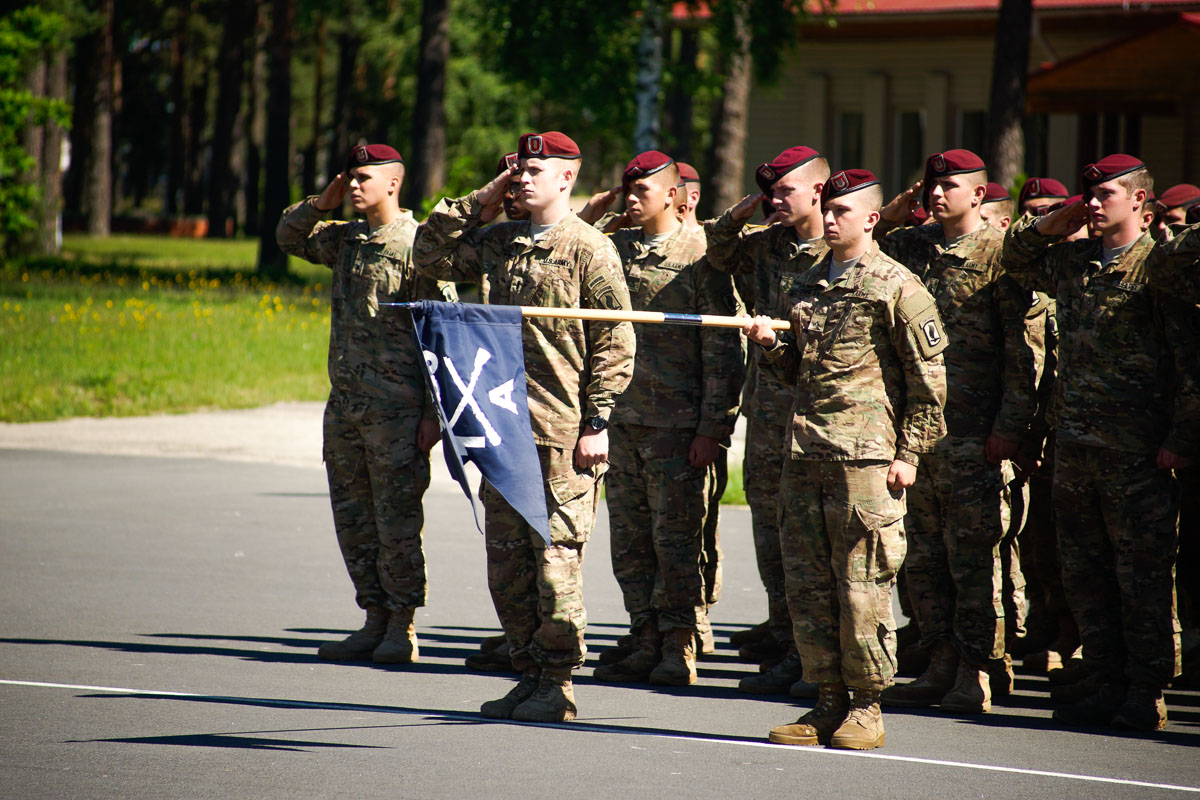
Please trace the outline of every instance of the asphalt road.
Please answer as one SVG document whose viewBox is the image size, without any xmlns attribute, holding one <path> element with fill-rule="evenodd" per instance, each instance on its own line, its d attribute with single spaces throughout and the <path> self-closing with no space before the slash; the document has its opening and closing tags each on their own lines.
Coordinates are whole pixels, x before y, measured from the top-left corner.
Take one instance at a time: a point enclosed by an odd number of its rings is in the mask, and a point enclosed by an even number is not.
<svg viewBox="0 0 1200 800">
<path fill-rule="evenodd" d="M 766 731 L 802 713 L 793 700 L 739 695 L 735 682 L 750 672 L 726 643 L 701 665 L 699 685 L 667 691 L 593 683 L 594 654 L 621 633 L 625 618 L 611 571 L 603 516 L 589 547 L 585 576 L 591 657 L 576 681 L 580 720 L 560 727 L 486 721 L 476 714 L 480 702 L 506 693 L 509 679 L 467 671 L 462 659 L 498 627 L 486 591 L 482 545 L 465 498 L 440 481 L 427 497 L 426 545 L 430 583 L 430 603 L 417 614 L 422 662 L 409 668 L 329 664 L 315 658 L 318 643 L 356 628 L 361 620 L 335 545 L 323 473 L 318 469 L 215 461 L 0 449 L 0 798 L 109 798 L 508 797 L 605 798 L 621 795 L 673 797 L 1031 798 L 1181 797 L 1200 793 L 1200 692 L 1170 692 L 1171 725 L 1161 734 L 1138 736 L 1060 729 L 1051 721 L 1045 679 L 1019 675 L 1017 694 L 982 718 L 887 712 L 887 747 L 868 755 L 766 744 Z M 747 511 L 723 511 L 726 590 L 713 615 L 719 638 L 766 615 L 754 567 Z"/>
</svg>

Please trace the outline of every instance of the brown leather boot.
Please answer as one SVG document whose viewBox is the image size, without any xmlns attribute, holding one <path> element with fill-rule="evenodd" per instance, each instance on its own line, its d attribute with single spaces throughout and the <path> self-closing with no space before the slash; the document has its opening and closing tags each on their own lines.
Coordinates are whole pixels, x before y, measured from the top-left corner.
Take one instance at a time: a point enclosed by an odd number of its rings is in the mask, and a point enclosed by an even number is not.
<svg viewBox="0 0 1200 800">
<path fill-rule="evenodd" d="M 829 742 L 830 747 L 840 749 L 869 750 L 882 747 L 885 742 L 884 728 L 880 705 L 880 691 L 855 688 L 846 719 L 832 735 Z"/>
<path fill-rule="evenodd" d="M 511 719 L 519 721 L 546 722 L 563 722 L 575 720 L 577 709 L 574 699 L 571 670 L 567 669 L 543 669 L 536 690 L 513 710 Z"/>
<path fill-rule="evenodd" d="M 372 653 L 372 661 L 376 663 L 389 664 L 416 663 L 419 659 L 419 651 L 414 622 L 414 609 L 404 609 L 391 612 L 388 620 L 387 631 L 382 641 Z"/>
<path fill-rule="evenodd" d="M 659 634 L 656 623 L 650 622 L 643 625 L 636 634 L 633 647 L 628 655 L 615 663 L 598 666 L 593 672 L 593 677 L 599 681 L 618 683 L 638 683 L 647 681 L 652 671 L 661 659 Z"/>
<path fill-rule="evenodd" d="M 663 635 L 662 660 L 649 674 L 649 683 L 656 685 L 684 686 L 694 684 L 697 679 L 695 641 L 695 630 L 688 628 L 674 628 Z"/>
<path fill-rule="evenodd" d="M 850 706 L 850 700 L 847 688 L 844 683 L 823 683 L 818 685 L 818 699 L 816 705 L 794 723 L 775 727 L 769 733 L 769 741 L 775 743 L 801 746 L 828 745 L 834 731 L 838 729 L 845 720 Z"/>
<path fill-rule="evenodd" d="M 381 607 L 373 606 L 366 609 L 366 620 L 363 627 L 341 640 L 323 643 L 318 650 L 318 655 L 321 659 L 338 661 L 345 660 L 363 660 L 370 659 L 373 652 L 383 640 L 388 627 L 389 613 Z"/>
<path fill-rule="evenodd" d="M 954 685 L 943 697 L 939 705 L 941 710 L 946 712 L 975 714 L 991 711 L 991 694 L 988 674 L 985 669 L 964 659 L 959 664 Z"/>
<path fill-rule="evenodd" d="M 958 661 L 958 656 L 949 642 L 941 641 L 934 644 L 931 650 L 930 664 L 922 674 L 910 683 L 890 687 L 882 692 L 882 702 L 890 706 L 915 708 L 928 707 L 938 704 L 955 683 Z"/>
<path fill-rule="evenodd" d="M 481 714 L 485 717 L 496 719 L 511 719 L 516 708 L 532 696 L 539 686 L 541 671 L 534 666 L 524 671 L 520 680 L 505 696 L 496 700 L 484 702 L 481 706 Z"/>
</svg>

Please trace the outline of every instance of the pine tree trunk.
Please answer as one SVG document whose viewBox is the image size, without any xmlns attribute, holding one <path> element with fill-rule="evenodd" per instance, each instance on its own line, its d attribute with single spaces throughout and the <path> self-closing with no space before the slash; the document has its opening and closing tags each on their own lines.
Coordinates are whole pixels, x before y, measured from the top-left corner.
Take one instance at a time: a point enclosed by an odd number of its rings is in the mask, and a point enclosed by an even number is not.
<svg viewBox="0 0 1200 800">
<path fill-rule="evenodd" d="M 44 125 L 41 152 L 41 225 L 38 238 L 38 252 L 45 254 L 59 253 L 61 247 L 61 222 L 63 199 L 63 188 L 61 164 L 64 138 L 64 130 L 62 126 L 52 121 Z M 65 50 L 49 55 L 46 76 L 46 97 L 64 102 L 68 99 L 67 56 Z"/>
<path fill-rule="evenodd" d="M 326 47 L 326 22 L 322 19 L 317 23 L 316 38 L 316 49 L 314 63 L 314 80 L 311 139 L 305 151 L 302 181 L 303 193 L 307 195 L 317 194 L 318 156 L 322 130 L 322 117 L 324 85 L 324 59 Z"/>
<path fill-rule="evenodd" d="M 1023 170 L 1025 152 L 1023 126 L 1032 19 L 1032 0 L 1002 0 L 997 21 L 989 118 L 989 140 L 985 159 L 989 166 L 989 179 L 1009 188 Z"/>
<path fill-rule="evenodd" d="M 112 154 L 113 63 L 114 0 L 100 0 L 99 11 L 104 20 L 96 48 L 95 68 L 97 76 L 96 90 L 94 96 L 95 116 L 93 130 L 90 167 L 85 192 L 88 211 L 87 232 L 93 236 L 109 236 L 111 227 L 112 175 L 111 166 Z"/>
<path fill-rule="evenodd" d="M 260 224 L 262 217 L 261 194 L 262 172 L 262 152 L 265 139 L 266 117 L 265 94 L 263 90 L 266 80 L 267 48 L 266 44 L 269 27 L 266 3 L 259 3 L 257 8 L 252 63 L 249 79 L 248 107 L 249 117 L 245 142 L 245 182 L 244 187 L 245 223 L 247 235 L 257 237 L 260 233 Z"/>
<path fill-rule="evenodd" d="M 204 213 L 204 187 L 205 165 L 204 129 L 207 123 L 207 89 L 209 77 L 204 63 L 198 57 L 190 71 L 195 76 L 190 89 L 185 174 L 183 211 L 186 215 L 196 216 Z"/>
<path fill-rule="evenodd" d="M 275 240 L 275 229 L 282 212 L 289 205 L 291 148 L 290 132 L 291 118 L 291 76 L 290 69 L 294 7 L 294 0 L 272 0 L 270 33 L 268 39 L 268 66 L 267 129 L 264 158 L 265 178 L 263 212 L 260 224 L 260 239 L 258 271 L 271 280 L 283 279 L 287 271 L 287 260 Z"/>
<path fill-rule="evenodd" d="M 693 95 L 686 82 L 687 76 L 696 71 L 696 63 L 698 55 L 698 36 L 696 30 L 683 27 L 680 31 L 680 43 L 678 60 L 679 68 L 675 71 L 678 76 L 669 94 L 667 106 L 673 148 L 671 152 L 679 161 L 690 162 L 692 155 L 693 117 Z"/>
<path fill-rule="evenodd" d="M 449 18 L 449 0 L 423 0 L 422 9 L 420 50 L 417 74 L 417 88 L 413 124 L 413 150 L 406 203 L 409 208 L 420 209 L 423 200 L 436 194 L 444 186 L 445 169 L 446 125 L 444 103 L 446 69 L 450 53 Z"/>
<path fill-rule="evenodd" d="M 228 0 L 217 65 L 218 79 L 218 91 L 212 142 L 212 157 L 208 199 L 208 237 L 213 238 L 225 238 L 227 222 L 233 214 L 233 205 L 237 181 L 233 162 L 235 134 L 242 105 L 242 89 L 244 84 L 247 39 L 254 28 L 256 4 L 245 0 Z M 234 233 L 237 226 L 235 218 Z"/>
<path fill-rule="evenodd" d="M 180 0 L 178 6 L 178 18 L 176 31 L 171 44 L 171 68 L 170 93 L 172 108 L 170 121 L 166 194 L 163 211 L 168 215 L 176 215 L 179 210 L 182 191 L 186 178 L 188 152 L 187 139 L 188 126 L 187 117 L 188 94 L 187 90 L 188 42 L 191 7 L 191 0 Z"/>
<path fill-rule="evenodd" d="M 752 58 L 750 52 L 750 34 L 746 3 L 739 3 L 734 19 L 734 34 L 736 49 L 728 58 L 714 129 L 709 171 L 711 183 L 708 191 L 702 194 L 710 199 L 706 215 L 716 214 L 733 205 L 742 197 L 744 151 L 747 132 L 747 119 L 752 76 Z"/>
<path fill-rule="evenodd" d="M 662 0 L 648 0 L 643 11 L 640 34 L 637 51 L 637 71 L 635 89 L 636 116 L 633 143 L 635 153 L 658 148 L 660 135 L 659 116 L 659 97 L 663 73 L 662 40 L 664 13 Z"/>
<path fill-rule="evenodd" d="M 334 116 L 328 152 L 328 171 L 330 180 L 343 170 L 350 150 L 349 135 L 349 110 L 352 99 L 354 70 L 357 62 L 357 56 L 361 41 L 354 34 L 346 32 L 338 37 L 338 67 L 334 97 Z M 330 216 L 336 218 L 340 217 L 341 209 L 333 209 Z"/>
</svg>

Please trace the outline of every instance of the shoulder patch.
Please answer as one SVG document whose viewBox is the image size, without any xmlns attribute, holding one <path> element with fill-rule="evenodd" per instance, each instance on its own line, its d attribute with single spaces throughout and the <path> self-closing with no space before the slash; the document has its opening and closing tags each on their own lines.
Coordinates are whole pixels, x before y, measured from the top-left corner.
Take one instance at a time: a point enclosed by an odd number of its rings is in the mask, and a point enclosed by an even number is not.
<svg viewBox="0 0 1200 800">
<path fill-rule="evenodd" d="M 896 314 L 899 321 L 908 327 L 916 343 L 923 359 L 928 360 L 942 353 L 947 347 L 948 339 L 933 298 L 926 292 L 915 292 L 901 298 L 896 306 Z"/>
</svg>

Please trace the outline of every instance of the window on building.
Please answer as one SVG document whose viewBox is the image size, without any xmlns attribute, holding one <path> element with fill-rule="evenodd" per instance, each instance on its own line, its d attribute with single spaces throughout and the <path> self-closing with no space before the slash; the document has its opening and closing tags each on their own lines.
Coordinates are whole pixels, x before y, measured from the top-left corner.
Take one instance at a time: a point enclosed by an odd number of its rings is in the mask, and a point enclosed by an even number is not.
<svg viewBox="0 0 1200 800">
<path fill-rule="evenodd" d="M 981 156 L 984 154 L 986 148 L 987 122 L 987 111 L 977 110 L 975 111 L 962 111 L 958 112 L 957 137 L 957 147 L 969 150 Z"/>
<path fill-rule="evenodd" d="M 863 115 L 861 111 L 841 111 L 836 116 L 836 147 L 833 166 L 834 170 L 862 167 L 863 149 Z"/>
<path fill-rule="evenodd" d="M 922 177 L 926 156 L 924 143 L 925 120 L 923 111 L 901 111 L 897 113 L 896 128 L 896 150 L 894 163 L 893 188 L 899 191 Z"/>
</svg>

